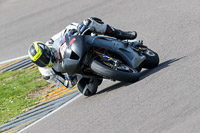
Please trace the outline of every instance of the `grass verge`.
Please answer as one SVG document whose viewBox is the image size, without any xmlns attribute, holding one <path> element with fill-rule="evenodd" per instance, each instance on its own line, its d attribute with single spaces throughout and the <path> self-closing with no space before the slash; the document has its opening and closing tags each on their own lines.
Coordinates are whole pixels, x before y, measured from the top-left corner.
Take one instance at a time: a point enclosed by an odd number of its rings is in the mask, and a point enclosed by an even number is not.
<svg viewBox="0 0 200 133">
<path fill-rule="evenodd" d="M 31 94 L 37 91 L 41 88 L 43 88 L 49 84 L 46 81 L 41 78 L 41 75 L 36 66 L 33 68 L 29 68 L 24 70 L 8 71 L 0 74 L 0 125 L 7 123 L 9 119 L 22 113 L 22 110 L 29 107 L 34 105 L 36 101 L 37 101 L 43 98 L 39 95 L 36 97 L 32 97 L 28 94 Z"/>
</svg>

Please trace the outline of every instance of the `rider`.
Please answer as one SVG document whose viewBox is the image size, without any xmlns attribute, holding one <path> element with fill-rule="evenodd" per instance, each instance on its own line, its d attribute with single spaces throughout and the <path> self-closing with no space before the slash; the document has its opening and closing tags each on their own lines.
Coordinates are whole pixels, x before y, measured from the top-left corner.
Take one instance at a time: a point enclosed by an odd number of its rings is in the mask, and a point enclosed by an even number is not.
<svg viewBox="0 0 200 133">
<path fill-rule="evenodd" d="M 86 19 L 81 23 L 80 24 L 76 23 L 73 23 L 69 25 L 63 30 L 55 35 L 48 41 L 44 44 L 43 42 L 37 41 L 32 43 L 29 48 L 28 51 L 29 56 L 34 63 L 38 66 L 39 70 L 42 75 L 44 79 L 51 83 L 53 83 L 57 85 L 63 85 L 66 87 L 72 87 L 76 84 L 76 80 L 74 80 L 66 74 L 66 76 L 63 75 L 64 72 L 62 68 L 62 59 L 60 59 L 59 54 L 58 48 L 54 46 L 55 43 L 59 43 L 61 44 L 65 42 L 65 35 L 70 34 L 72 34 L 78 32 L 84 32 L 85 28 L 89 28 L 92 33 L 102 34 L 105 35 L 117 38 L 123 40 L 128 39 L 132 40 L 136 38 L 137 34 L 135 31 L 131 31 L 125 32 L 118 29 L 114 28 L 109 25 L 104 23 L 101 19 L 93 17 Z"/>
</svg>

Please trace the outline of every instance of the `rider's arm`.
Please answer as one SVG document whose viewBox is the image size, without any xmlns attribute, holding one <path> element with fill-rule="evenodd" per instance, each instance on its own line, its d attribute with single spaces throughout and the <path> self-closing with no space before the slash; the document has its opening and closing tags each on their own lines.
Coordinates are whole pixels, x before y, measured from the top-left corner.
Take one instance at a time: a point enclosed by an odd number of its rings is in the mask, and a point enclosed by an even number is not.
<svg viewBox="0 0 200 133">
<path fill-rule="evenodd" d="M 66 80 L 64 75 L 63 75 L 60 73 L 55 72 L 52 68 L 38 67 L 39 70 L 42 75 L 42 76 L 47 82 L 58 85 L 59 86 L 63 86 L 63 85 L 68 88 L 70 88 L 74 86 L 76 84 L 70 80 Z"/>
<path fill-rule="evenodd" d="M 77 30 L 77 28 L 79 24 L 80 23 L 76 23 L 74 22 L 72 23 L 65 28 L 65 32 L 63 33 L 67 33 L 71 30 Z"/>
</svg>

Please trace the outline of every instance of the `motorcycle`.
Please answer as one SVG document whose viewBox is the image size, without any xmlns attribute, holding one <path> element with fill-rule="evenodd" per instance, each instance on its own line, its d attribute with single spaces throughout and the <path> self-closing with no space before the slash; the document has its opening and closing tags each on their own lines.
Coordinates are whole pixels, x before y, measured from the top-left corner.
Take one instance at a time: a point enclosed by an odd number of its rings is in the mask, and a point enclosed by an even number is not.
<svg viewBox="0 0 200 133">
<path fill-rule="evenodd" d="M 127 82 L 134 82 L 138 81 L 139 77 L 139 73 L 142 68 L 151 69 L 156 67 L 159 63 L 159 57 L 157 53 L 142 44 L 142 42 L 135 41 L 136 45 L 132 45 L 128 40 L 126 41 L 118 40 L 115 38 L 104 36 L 100 36 L 96 34 L 91 35 L 86 32 L 90 30 L 86 30 L 84 33 L 80 33 L 75 35 L 70 36 L 66 35 L 65 40 L 66 44 L 61 46 L 60 50 L 61 56 L 63 61 L 62 66 L 67 73 L 72 76 L 76 76 L 78 81 L 77 84 L 79 90 L 83 95 L 88 96 L 94 95 L 97 91 L 98 86 L 100 85 L 103 79 L 109 79 L 115 81 L 115 80 Z"/>
</svg>

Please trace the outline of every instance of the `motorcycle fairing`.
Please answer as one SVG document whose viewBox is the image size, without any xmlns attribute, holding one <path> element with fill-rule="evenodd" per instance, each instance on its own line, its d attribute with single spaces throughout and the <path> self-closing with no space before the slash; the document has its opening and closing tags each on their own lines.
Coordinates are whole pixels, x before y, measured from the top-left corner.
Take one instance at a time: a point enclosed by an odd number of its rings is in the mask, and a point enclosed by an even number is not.
<svg viewBox="0 0 200 133">
<path fill-rule="evenodd" d="M 62 66 L 65 71 L 66 72 L 70 75 L 72 75 L 77 72 L 77 71 L 81 64 L 82 60 L 84 56 L 89 50 L 92 47 L 97 47 L 106 49 L 120 56 L 130 67 L 135 68 L 137 67 L 138 63 L 139 57 L 138 53 L 134 51 L 129 47 L 127 46 L 122 42 L 118 40 L 111 38 L 107 37 L 95 36 L 90 36 L 84 35 L 86 36 L 73 36 L 69 37 L 69 41 L 66 41 L 68 47 L 67 47 L 65 52 L 63 58 Z M 75 38 L 72 44 L 69 44 L 69 42 L 74 38 Z"/>
</svg>

